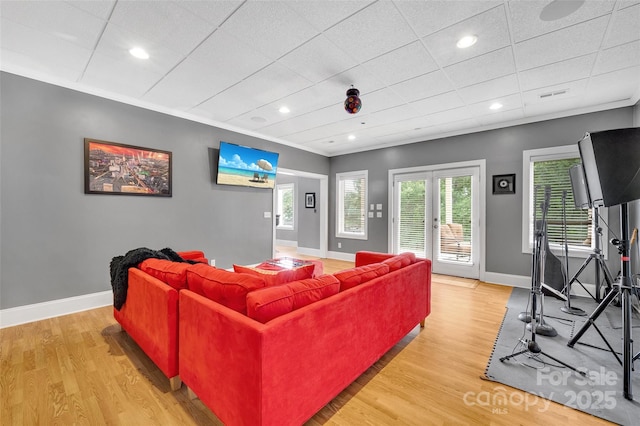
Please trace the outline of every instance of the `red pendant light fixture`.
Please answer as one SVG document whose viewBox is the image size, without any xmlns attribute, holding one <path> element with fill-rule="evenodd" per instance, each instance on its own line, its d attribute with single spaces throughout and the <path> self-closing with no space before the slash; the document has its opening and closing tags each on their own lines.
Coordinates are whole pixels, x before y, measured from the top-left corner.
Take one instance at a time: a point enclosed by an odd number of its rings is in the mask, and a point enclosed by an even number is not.
<svg viewBox="0 0 640 426">
<path fill-rule="evenodd" d="M 359 89 L 354 88 L 352 84 L 350 89 L 348 89 L 346 93 L 347 97 L 344 103 L 344 107 L 346 111 L 350 114 L 355 114 L 361 110 L 362 104 L 361 100 L 358 95 L 360 94 Z"/>
</svg>

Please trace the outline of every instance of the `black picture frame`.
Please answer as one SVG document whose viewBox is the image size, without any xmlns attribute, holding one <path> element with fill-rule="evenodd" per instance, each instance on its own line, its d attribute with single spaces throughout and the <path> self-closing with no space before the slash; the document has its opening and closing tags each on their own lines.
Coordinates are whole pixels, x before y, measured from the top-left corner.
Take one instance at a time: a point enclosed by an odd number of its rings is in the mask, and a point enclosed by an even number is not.
<svg viewBox="0 0 640 426">
<path fill-rule="evenodd" d="M 504 194 L 515 194 L 516 174 L 504 174 L 502 175 L 493 175 L 493 194 L 497 195 Z"/>
<path fill-rule="evenodd" d="M 315 193 L 313 192 L 308 192 L 310 193 L 305 193 L 305 208 L 315 208 Z"/>
<path fill-rule="evenodd" d="M 172 152 L 92 139 L 84 138 L 84 162 L 85 194 L 124 195 L 172 197 Z"/>
</svg>

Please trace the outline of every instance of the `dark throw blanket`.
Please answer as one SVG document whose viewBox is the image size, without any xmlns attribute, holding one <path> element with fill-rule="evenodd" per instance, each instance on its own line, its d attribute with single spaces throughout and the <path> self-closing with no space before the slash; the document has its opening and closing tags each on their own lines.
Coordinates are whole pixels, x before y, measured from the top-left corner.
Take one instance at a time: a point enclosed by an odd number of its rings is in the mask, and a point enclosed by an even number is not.
<svg viewBox="0 0 640 426">
<path fill-rule="evenodd" d="M 110 274 L 113 293 L 114 306 L 116 310 L 120 310 L 126 301 L 128 285 L 128 269 L 136 266 L 143 261 L 150 258 L 155 258 L 168 260 L 176 262 L 198 263 L 193 261 L 183 259 L 176 252 L 169 248 L 165 248 L 161 250 L 154 250 L 144 247 L 130 250 L 123 256 L 117 256 L 112 259 L 110 263 Z"/>
</svg>

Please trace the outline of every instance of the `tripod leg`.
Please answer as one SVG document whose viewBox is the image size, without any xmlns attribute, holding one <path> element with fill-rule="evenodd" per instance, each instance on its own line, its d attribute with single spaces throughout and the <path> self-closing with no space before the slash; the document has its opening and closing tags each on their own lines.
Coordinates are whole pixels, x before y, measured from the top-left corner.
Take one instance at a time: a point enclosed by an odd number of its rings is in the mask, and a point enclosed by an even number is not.
<svg viewBox="0 0 640 426">
<path fill-rule="evenodd" d="M 586 372 L 584 371 L 580 371 L 575 368 L 572 366 L 552 356 L 551 356 L 544 352 L 541 352 L 541 354 L 564 366 L 582 375 L 582 376 L 586 376 Z"/>
<path fill-rule="evenodd" d="M 566 345 L 572 348 L 575 344 L 582 336 L 598 317 L 618 294 L 619 293 L 619 289 L 616 291 L 610 291 L 608 294 L 589 317 L 587 321 L 578 332 Z"/>
<path fill-rule="evenodd" d="M 524 350 L 518 352 L 501 358 L 500 357 L 500 361 L 503 362 L 517 356 L 522 354 L 528 352 L 528 349 L 524 349 Z"/>
</svg>

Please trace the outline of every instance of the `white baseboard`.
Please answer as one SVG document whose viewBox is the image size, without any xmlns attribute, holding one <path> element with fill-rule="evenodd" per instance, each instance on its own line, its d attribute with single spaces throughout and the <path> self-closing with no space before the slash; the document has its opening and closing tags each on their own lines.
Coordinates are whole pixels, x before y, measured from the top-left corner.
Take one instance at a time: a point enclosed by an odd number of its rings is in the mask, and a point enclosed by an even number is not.
<svg viewBox="0 0 640 426">
<path fill-rule="evenodd" d="M 355 260 L 355 254 L 353 253 L 346 253 L 342 252 L 328 251 L 327 256 L 328 258 L 333 259 L 339 260 L 350 261 L 354 262 Z"/>
<path fill-rule="evenodd" d="M 320 249 L 309 248 L 297 246 L 297 253 L 300 254 L 309 256 L 322 257 L 322 253 Z"/>
<path fill-rule="evenodd" d="M 50 301 L 0 310 L 0 328 L 4 328 L 31 322 L 74 313 L 105 306 L 113 304 L 113 294 L 111 290 L 95 293 Z"/>
<path fill-rule="evenodd" d="M 284 240 L 276 239 L 276 245 L 280 246 L 291 247 L 297 247 L 298 244 L 297 241 L 293 240 Z"/>
</svg>

